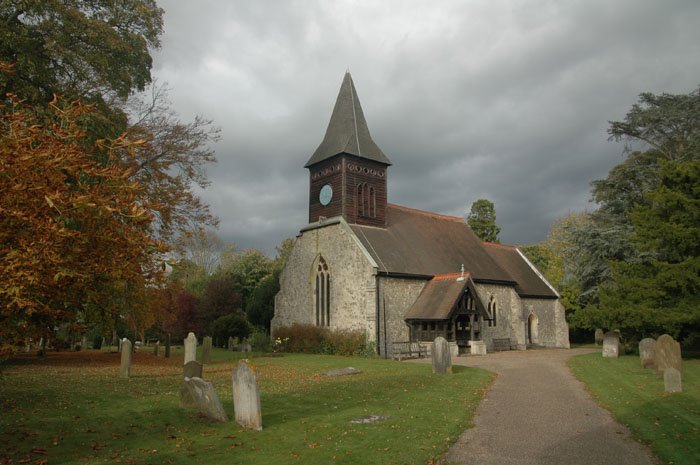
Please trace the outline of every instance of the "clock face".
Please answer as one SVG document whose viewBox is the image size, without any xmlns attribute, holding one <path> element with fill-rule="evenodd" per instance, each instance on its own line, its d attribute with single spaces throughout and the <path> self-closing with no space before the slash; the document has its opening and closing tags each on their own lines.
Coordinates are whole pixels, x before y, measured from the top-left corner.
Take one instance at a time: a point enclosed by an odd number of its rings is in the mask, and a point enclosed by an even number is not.
<svg viewBox="0 0 700 465">
<path fill-rule="evenodd" d="M 331 186 L 328 183 L 321 188 L 319 195 L 319 199 L 320 203 L 324 206 L 328 205 L 331 201 L 333 195 L 333 191 Z"/>
</svg>

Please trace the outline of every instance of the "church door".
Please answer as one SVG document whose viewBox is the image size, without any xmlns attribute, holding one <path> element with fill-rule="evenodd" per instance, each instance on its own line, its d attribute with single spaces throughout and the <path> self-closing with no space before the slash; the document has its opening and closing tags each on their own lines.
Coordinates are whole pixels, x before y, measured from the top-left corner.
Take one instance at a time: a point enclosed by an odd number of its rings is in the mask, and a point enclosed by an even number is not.
<svg viewBox="0 0 700 465">
<path fill-rule="evenodd" d="M 530 314 L 528 318 L 527 331 L 527 343 L 531 345 L 536 344 L 538 340 L 537 329 L 537 318 L 534 314 Z"/>
</svg>

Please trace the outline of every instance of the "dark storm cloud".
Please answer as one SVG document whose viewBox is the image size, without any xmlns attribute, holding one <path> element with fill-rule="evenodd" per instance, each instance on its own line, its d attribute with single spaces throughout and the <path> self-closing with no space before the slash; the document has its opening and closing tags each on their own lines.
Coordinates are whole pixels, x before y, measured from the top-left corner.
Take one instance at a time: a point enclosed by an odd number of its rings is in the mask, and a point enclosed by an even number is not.
<svg viewBox="0 0 700 465">
<path fill-rule="evenodd" d="M 602 177 L 622 158 L 622 146 L 607 141 L 607 121 L 621 119 L 642 91 L 687 93 L 700 84 L 697 44 L 700 40 L 700 2 L 621 1 L 453 2 L 383 1 L 379 2 L 239 1 L 180 2 L 160 1 L 166 11 L 163 47 L 156 55 L 154 74 L 173 88 L 172 100 L 184 119 L 202 113 L 221 126 L 224 139 L 216 147 L 219 163 L 208 171 L 212 185 L 201 194 L 221 220 L 220 236 L 243 247 L 255 246 L 271 252 L 281 239 L 295 235 L 307 220 L 308 174 L 302 167 L 322 139 L 345 68 L 350 68 L 374 139 L 393 162 L 389 177 L 390 202 L 462 216 L 476 198 L 494 200 L 504 242 L 527 243 L 542 240 L 552 222 L 566 213 L 592 207 L 588 202 L 590 180 Z"/>
</svg>

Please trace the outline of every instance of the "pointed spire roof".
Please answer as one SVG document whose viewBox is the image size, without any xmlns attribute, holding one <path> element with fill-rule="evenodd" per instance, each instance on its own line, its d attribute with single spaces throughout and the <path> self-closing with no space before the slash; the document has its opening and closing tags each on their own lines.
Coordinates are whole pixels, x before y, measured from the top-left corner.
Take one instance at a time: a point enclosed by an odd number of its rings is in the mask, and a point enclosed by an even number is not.
<svg viewBox="0 0 700 465">
<path fill-rule="evenodd" d="M 346 71 L 332 114 L 323 140 L 306 164 L 307 168 L 312 165 L 341 153 L 345 153 L 372 160 L 389 165 L 392 164 L 372 139 L 350 73 Z"/>
</svg>

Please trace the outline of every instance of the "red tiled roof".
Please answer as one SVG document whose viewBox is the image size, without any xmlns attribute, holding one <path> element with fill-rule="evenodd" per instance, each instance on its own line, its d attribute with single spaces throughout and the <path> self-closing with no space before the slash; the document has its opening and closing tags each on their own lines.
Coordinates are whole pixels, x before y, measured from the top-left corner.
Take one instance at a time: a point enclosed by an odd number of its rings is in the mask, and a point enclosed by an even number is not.
<svg viewBox="0 0 700 465">
<path fill-rule="evenodd" d="M 516 291 L 521 297 L 531 297 L 558 298 L 557 294 L 544 282 L 521 255 L 517 247 L 494 243 L 484 242 L 485 249 L 494 260 L 499 264 L 501 268 L 507 272 L 511 280 L 517 282 Z"/>
<path fill-rule="evenodd" d="M 427 283 L 416 300 L 406 313 L 405 320 L 446 320 L 450 318 L 457 306 L 459 300 L 468 288 L 475 301 L 477 310 L 483 314 L 485 314 L 484 306 L 474 288 L 474 284 L 470 277 L 465 273 L 464 279 L 459 279 L 462 273 L 450 273 L 436 276 Z"/>
</svg>

